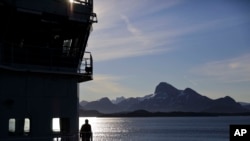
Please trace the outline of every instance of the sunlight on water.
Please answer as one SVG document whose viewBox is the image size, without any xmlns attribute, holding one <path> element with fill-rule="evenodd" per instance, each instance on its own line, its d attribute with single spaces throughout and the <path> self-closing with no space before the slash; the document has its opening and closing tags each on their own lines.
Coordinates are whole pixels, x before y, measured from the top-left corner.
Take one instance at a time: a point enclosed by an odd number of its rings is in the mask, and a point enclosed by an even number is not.
<svg viewBox="0 0 250 141">
<path fill-rule="evenodd" d="M 88 118 L 80 118 L 79 123 L 80 123 L 79 130 L 81 125 L 85 123 L 85 119 L 88 119 L 92 127 L 94 141 L 155 141 L 167 141 L 165 140 L 174 141 L 229 141 L 229 124 L 250 124 L 250 117 L 188 117 L 175 117 L 153 118 L 93 118 L 86 117 Z"/>
<path fill-rule="evenodd" d="M 93 133 L 94 135 L 95 140 L 101 140 L 105 141 L 108 140 L 110 141 L 119 139 L 122 136 L 129 136 L 129 128 L 126 127 L 127 120 L 126 120 L 122 118 L 97 118 L 93 117 L 89 118 L 90 117 L 86 118 L 80 118 L 79 123 L 80 123 L 79 130 L 82 124 L 83 125 L 85 123 L 85 119 L 88 119 L 90 124 L 91 124 Z"/>
</svg>

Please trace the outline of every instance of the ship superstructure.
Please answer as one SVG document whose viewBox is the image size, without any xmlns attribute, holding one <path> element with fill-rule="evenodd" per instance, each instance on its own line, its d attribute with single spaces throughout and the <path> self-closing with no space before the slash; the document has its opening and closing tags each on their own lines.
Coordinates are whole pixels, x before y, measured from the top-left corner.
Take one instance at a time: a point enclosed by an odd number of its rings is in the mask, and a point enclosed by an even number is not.
<svg viewBox="0 0 250 141">
<path fill-rule="evenodd" d="M 78 106 L 79 102 L 78 83 L 92 80 L 93 70 L 93 64 L 91 52 L 86 52 L 87 43 L 92 27 L 92 23 L 97 22 L 96 14 L 93 11 L 93 0 L 1 0 L 0 3 L 0 100 L 0 141 L 16 140 L 27 141 L 50 141 L 55 140 L 78 141 L 79 123 Z M 53 126 L 58 123 L 58 127 Z"/>
</svg>

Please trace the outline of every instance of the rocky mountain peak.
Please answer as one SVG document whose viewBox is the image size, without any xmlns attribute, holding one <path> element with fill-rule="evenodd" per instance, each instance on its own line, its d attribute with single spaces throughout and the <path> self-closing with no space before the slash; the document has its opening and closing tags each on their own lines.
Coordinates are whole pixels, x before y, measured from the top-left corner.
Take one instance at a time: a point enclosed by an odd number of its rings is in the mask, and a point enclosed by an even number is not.
<svg viewBox="0 0 250 141">
<path fill-rule="evenodd" d="M 225 96 L 224 99 L 225 99 L 232 102 L 236 102 L 234 99 L 229 96 Z"/>
<path fill-rule="evenodd" d="M 232 98 L 229 96 L 225 96 L 225 97 L 217 99 L 217 101 L 220 101 L 222 103 L 236 103 L 236 101 Z"/>
<path fill-rule="evenodd" d="M 183 90 L 185 91 L 183 92 L 188 93 L 196 93 L 193 89 L 189 88 L 187 88 Z"/>
<path fill-rule="evenodd" d="M 180 91 L 171 85 L 165 82 L 162 82 L 158 84 L 156 88 L 154 93 L 155 93 L 156 96 L 159 95 L 157 96 L 162 95 L 170 95 L 174 96 L 172 95 L 177 95 L 179 92 Z"/>
<path fill-rule="evenodd" d="M 120 96 L 122 97 L 118 97 L 114 100 L 112 100 L 113 105 L 114 104 L 117 104 L 121 102 L 126 99 L 124 96 Z"/>
<path fill-rule="evenodd" d="M 99 101 L 99 102 L 104 103 L 109 103 L 107 104 L 113 103 L 108 99 L 110 98 L 105 97 L 103 99 L 102 97 Z"/>
<path fill-rule="evenodd" d="M 202 96 L 199 94 L 194 90 L 190 88 L 186 88 L 183 92 L 183 93 L 188 94 L 194 96 Z"/>
</svg>

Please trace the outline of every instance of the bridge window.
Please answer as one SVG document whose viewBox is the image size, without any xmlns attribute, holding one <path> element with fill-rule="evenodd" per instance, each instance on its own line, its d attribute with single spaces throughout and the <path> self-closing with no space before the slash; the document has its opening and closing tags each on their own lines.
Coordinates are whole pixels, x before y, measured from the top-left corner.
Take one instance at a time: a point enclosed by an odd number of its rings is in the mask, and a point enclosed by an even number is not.
<svg viewBox="0 0 250 141">
<path fill-rule="evenodd" d="M 55 132 L 60 132 L 60 118 L 53 118 L 52 121 L 52 131 Z"/>
<path fill-rule="evenodd" d="M 9 119 L 9 127 L 8 132 L 9 130 L 9 135 L 13 136 L 16 135 L 25 136 L 29 135 L 30 131 L 30 120 L 29 118 L 19 119 L 18 119 L 13 118 Z"/>
<path fill-rule="evenodd" d="M 9 120 L 9 132 L 10 134 L 14 134 L 16 130 L 16 119 L 12 118 L 10 119 Z"/>
<path fill-rule="evenodd" d="M 63 43 L 63 55 L 64 53 L 67 57 L 69 55 L 72 43 L 72 39 L 66 39 L 68 40 L 64 40 Z"/>
<path fill-rule="evenodd" d="M 52 121 L 52 131 L 55 132 L 68 133 L 70 129 L 70 119 L 68 118 L 53 118 Z"/>
<path fill-rule="evenodd" d="M 25 118 L 24 121 L 24 131 L 25 135 L 28 135 L 30 132 L 30 119 L 29 118 Z"/>
</svg>

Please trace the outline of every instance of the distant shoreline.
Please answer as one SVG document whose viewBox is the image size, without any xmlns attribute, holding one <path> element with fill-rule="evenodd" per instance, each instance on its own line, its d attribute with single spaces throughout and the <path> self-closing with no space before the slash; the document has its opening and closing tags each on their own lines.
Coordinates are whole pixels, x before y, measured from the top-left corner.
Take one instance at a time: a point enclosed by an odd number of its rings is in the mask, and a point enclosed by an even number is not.
<svg viewBox="0 0 250 141">
<path fill-rule="evenodd" d="M 99 117 L 210 117 L 227 116 L 250 116 L 250 112 L 242 113 L 215 113 L 197 112 L 149 112 L 145 110 L 139 110 L 131 112 L 112 113 L 108 114 L 100 113 L 97 111 L 91 110 L 87 110 L 89 111 L 81 111 L 80 113 L 80 117 L 94 117 L 92 116 Z"/>
</svg>

